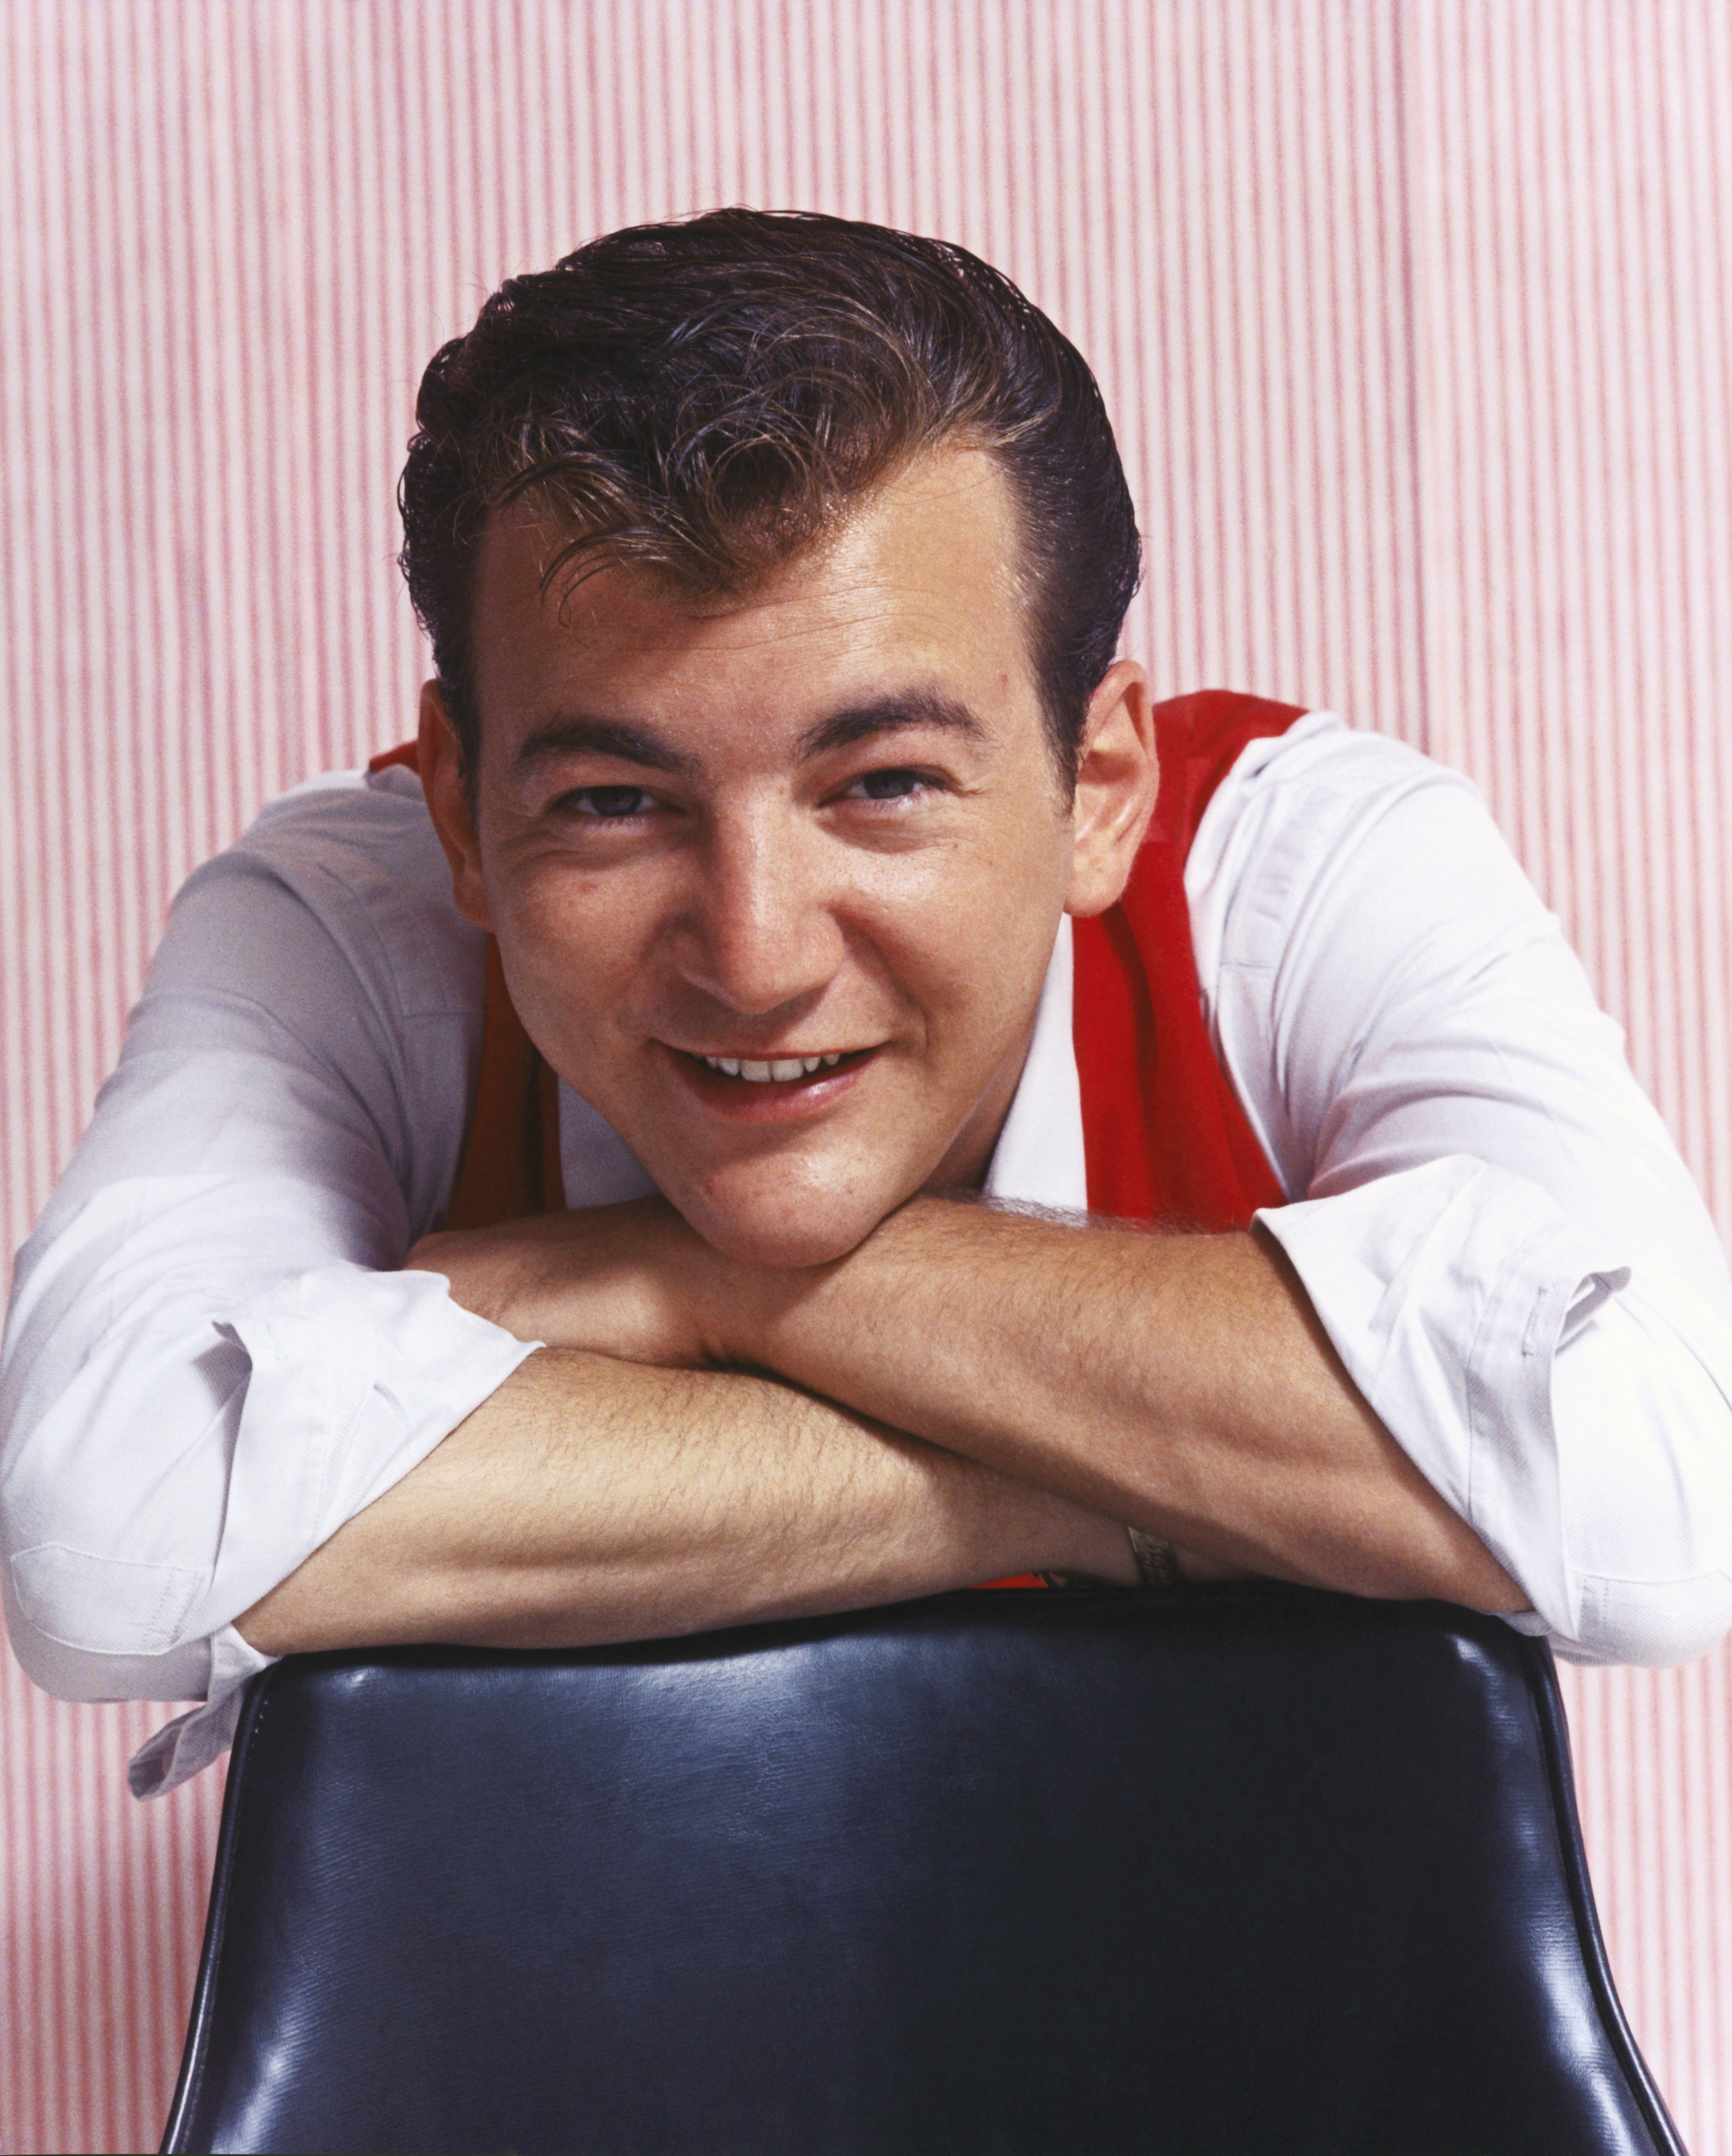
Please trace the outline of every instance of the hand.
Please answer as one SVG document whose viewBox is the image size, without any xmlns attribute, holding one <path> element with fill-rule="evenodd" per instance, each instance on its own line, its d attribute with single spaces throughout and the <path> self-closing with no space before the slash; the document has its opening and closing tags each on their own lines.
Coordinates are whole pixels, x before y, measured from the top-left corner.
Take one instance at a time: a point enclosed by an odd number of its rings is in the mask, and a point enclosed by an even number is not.
<svg viewBox="0 0 1732 2156">
<path fill-rule="evenodd" d="M 716 1368 L 730 1361 L 715 1329 L 702 1315 L 726 1303 L 720 1276 L 729 1265 L 660 1196 L 519 1219 L 484 1229 L 434 1233 L 415 1244 L 403 1267 L 444 1276 L 454 1301 L 524 1339 L 667 1368 Z"/>
</svg>

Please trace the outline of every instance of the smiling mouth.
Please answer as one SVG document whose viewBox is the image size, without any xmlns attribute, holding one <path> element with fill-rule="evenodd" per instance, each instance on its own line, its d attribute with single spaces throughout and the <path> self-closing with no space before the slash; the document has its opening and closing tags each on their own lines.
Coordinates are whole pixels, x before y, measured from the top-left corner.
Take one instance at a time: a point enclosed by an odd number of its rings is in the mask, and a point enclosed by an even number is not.
<svg viewBox="0 0 1732 2156">
<path fill-rule="evenodd" d="M 818 1055 L 761 1060 L 694 1054 L 690 1060 L 716 1075 L 752 1085 L 780 1084 L 806 1080 L 838 1067 L 856 1064 L 871 1053 L 871 1050 L 822 1053 Z"/>
</svg>

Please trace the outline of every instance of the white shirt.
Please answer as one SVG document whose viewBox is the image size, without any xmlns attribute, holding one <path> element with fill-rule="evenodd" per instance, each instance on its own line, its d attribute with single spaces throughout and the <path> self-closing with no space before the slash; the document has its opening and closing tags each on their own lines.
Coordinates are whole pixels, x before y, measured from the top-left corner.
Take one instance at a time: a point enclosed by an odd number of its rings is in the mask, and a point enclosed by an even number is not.
<svg viewBox="0 0 1732 2156">
<path fill-rule="evenodd" d="M 317 780 L 269 805 L 240 843 L 193 875 L 181 894 L 95 1118 L 19 1260 L 0 1383 L 6 1619 L 26 1671 L 63 1697 L 205 1699 L 133 1763 L 141 1793 L 184 1779 L 228 1742 L 244 1679 L 264 1664 L 232 1621 L 429 1452 L 530 1350 L 452 1301 L 438 1276 L 393 1270 L 441 1216 L 453 1178 L 480 1051 L 484 939 L 458 916 L 416 778 L 399 769 Z M 1732 1285 L 1708 1214 L 1580 968 L 1467 783 L 1394 742 L 1314 713 L 1281 738 L 1250 744 L 1207 811 L 1186 871 L 1202 996 L 1217 1050 L 1291 1202 L 1260 1216 L 1289 1253 L 1350 1373 L 1415 1463 L 1528 1593 L 1540 1629 L 1570 1657 L 1668 1662 L 1703 1652 L 1732 1620 Z M 1047 976 L 1031 1052 L 988 1173 L 989 1194 L 1070 1210 L 1087 1206 L 1066 924 Z M 561 1149 L 568 1204 L 579 1207 L 648 1193 L 653 1185 L 623 1141 L 577 1096 L 561 1088 Z"/>
</svg>

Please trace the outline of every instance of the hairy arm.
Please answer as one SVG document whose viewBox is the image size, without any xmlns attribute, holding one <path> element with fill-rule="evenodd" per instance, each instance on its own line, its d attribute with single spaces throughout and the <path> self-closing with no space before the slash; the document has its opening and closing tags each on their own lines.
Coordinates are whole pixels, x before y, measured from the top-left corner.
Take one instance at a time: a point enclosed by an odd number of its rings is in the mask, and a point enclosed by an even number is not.
<svg viewBox="0 0 1732 2156">
<path fill-rule="evenodd" d="M 906 1206 L 848 1258 L 798 1286 L 765 1281 L 755 1296 L 722 1297 L 746 1358 L 979 1461 L 1163 1536 L 1206 1564 L 1373 1596 L 1439 1596 L 1493 1611 L 1522 1609 L 1526 1598 L 1391 1436 L 1349 1378 L 1279 1247 L 1259 1235 L 1164 1235 L 1062 1224 L 927 1199 Z"/>
<path fill-rule="evenodd" d="M 720 1257 L 658 1200 L 428 1240 L 418 1261 L 446 1273 L 459 1301 L 522 1334 L 659 1364 L 753 1365 L 1024 1486 L 1172 1540 L 1194 1573 L 1249 1572 L 1375 1596 L 1440 1596 L 1489 1609 L 1519 1609 L 1526 1598 L 1384 1429 L 1345 1374 L 1280 1250 L 1259 1235 L 1165 1235 L 1053 1221 L 984 1206 L 918 1198 L 836 1264 L 800 1272 L 756 1270 Z"/>
<path fill-rule="evenodd" d="M 1127 1581 L 1133 1576 L 1124 1528 L 1085 1508 L 771 1380 L 744 1373 L 653 1368 L 553 1347 L 533 1355 L 416 1469 L 348 1522 L 237 1622 L 243 1638 L 265 1653 L 429 1641 L 524 1647 L 590 1645 L 887 1602 L 1031 1569 L 1063 1569 Z"/>
</svg>

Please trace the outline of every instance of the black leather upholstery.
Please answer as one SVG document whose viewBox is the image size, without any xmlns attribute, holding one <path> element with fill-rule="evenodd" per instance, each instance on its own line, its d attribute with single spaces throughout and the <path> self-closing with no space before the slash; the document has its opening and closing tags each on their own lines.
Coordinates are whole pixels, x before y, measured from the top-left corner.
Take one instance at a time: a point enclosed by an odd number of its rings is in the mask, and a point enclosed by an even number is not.
<svg viewBox="0 0 1732 2156">
<path fill-rule="evenodd" d="M 667 2152 L 667 2156 L 1010 2156 L 1010 2152 L 1245 2156 L 1644 2156 L 1678 2148 L 1612 1994 L 1588 1896 L 1550 1657 L 1495 1621 L 1436 1604 L 1382 1605 L 1299 1593 L 1216 1591 L 1186 1597 L 985 1593 L 684 1641 L 550 1656 L 423 1650 L 291 1659 L 255 1682 L 238 1741 L 202 1968 L 169 2150 Z"/>
</svg>

